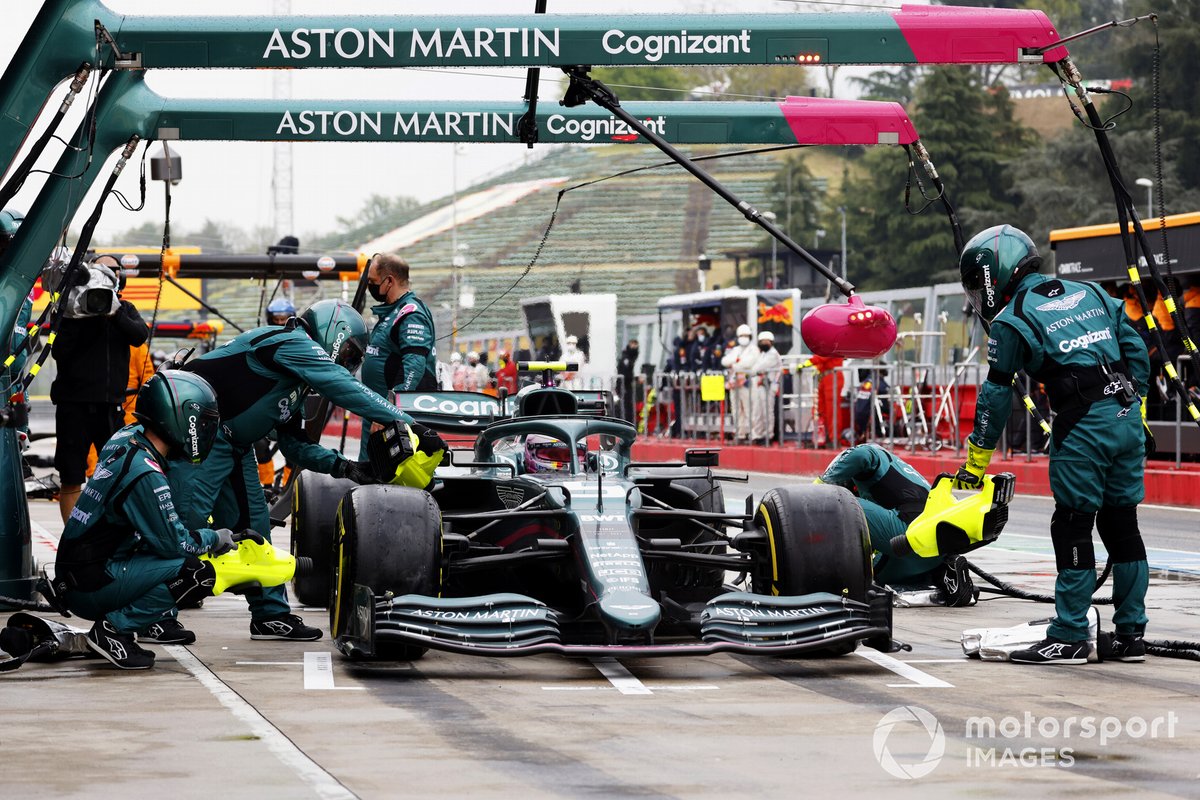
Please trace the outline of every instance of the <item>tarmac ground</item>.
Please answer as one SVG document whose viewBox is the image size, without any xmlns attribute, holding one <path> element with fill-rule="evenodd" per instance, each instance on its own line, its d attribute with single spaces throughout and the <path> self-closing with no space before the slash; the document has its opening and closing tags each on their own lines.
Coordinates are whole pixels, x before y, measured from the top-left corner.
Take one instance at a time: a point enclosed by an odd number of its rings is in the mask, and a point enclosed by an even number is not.
<svg viewBox="0 0 1200 800">
<path fill-rule="evenodd" d="M 249 612 L 239 596 L 221 595 L 180 617 L 199 637 L 194 646 L 154 646 L 158 664 L 147 672 L 125 673 L 90 658 L 27 666 L 0 677 L 4 797 L 208 796 L 217 786 L 223 798 L 618 797 L 657 798 L 842 796 L 1007 797 L 1038 791 L 1057 797 L 1200 797 L 1200 671 L 1196 662 L 1154 657 L 1141 664 L 1107 663 L 1075 667 L 1033 667 L 966 659 L 958 642 L 966 628 L 1008 626 L 1052 615 L 1051 607 L 986 594 L 974 608 L 896 608 L 895 635 L 913 650 L 887 655 L 865 648 L 839 658 L 780 659 L 722 655 L 705 658 L 588 660 L 542 656 L 508 659 L 430 653 L 417 662 L 356 664 L 343 659 L 327 638 L 310 644 L 249 640 Z M 1200 510 L 1144 506 L 1141 517 L 1154 569 L 1149 599 L 1150 638 L 1200 640 Z M 1051 502 L 1018 495 L 1002 539 L 970 556 L 980 565 L 1023 587 L 1051 591 L 1054 569 L 1047 531 Z M 51 561 L 61 525 L 55 503 L 33 501 L 36 558 Z M 726 485 L 729 507 L 797 477 L 755 474 L 749 484 Z M 328 628 L 324 609 L 297 609 L 311 623 Z M 287 546 L 287 529 L 276 529 L 276 545 Z M 1100 607 L 1105 626 L 1112 608 Z"/>
</svg>

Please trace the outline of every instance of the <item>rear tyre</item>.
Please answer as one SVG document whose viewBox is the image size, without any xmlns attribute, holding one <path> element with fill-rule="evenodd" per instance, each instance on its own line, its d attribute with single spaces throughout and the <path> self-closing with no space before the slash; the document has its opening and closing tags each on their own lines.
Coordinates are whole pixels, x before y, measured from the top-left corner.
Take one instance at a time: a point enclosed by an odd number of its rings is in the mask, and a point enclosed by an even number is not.
<svg viewBox="0 0 1200 800">
<path fill-rule="evenodd" d="M 291 523 L 291 553 L 298 558 L 303 557 L 312 559 L 313 569 L 306 575 L 297 575 L 293 581 L 295 598 L 305 606 L 324 607 L 329 604 L 331 587 L 332 555 L 336 529 L 336 515 L 339 502 L 346 493 L 357 485 L 353 481 L 334 478 L 328 475 L 306 471 L 296 478 L 293 489 Z"/>
<path fill-rule="evenodd" d="M 398 596 L 408 594 L 437 596 L 441 586 L 441 526 L 440 511 L 432 495 L 406 486 L 359 486 L 344 497 L 339 507 L 333 596 L 330 611 L 331 634 L 335 639 L 347 631 L 353 609 L 354 584 L 368 586 L 376 596 L 389 591 Z M 425 654 L 427 648 L 376 641 L 373 646 L 376 659 L 414 660 Z"/>
<path fill-rule="evenodd" d="M 754 591 L 761 594 L 795 596 L 819 592 L 826 592 L 865 603 L 872 580 L 871 550 L 865 517 L 853 494 L 844 488 L 827 485 L 797 485 L 772 489 L 765 494 L 755 514 L 755 524 L 767 534 L 768 546 L 764 565 L 756 573 L 753 580 Z M 822 651 L 833 656 L 853 652 L 856 644 L 849 641 Z"/>
</svg>

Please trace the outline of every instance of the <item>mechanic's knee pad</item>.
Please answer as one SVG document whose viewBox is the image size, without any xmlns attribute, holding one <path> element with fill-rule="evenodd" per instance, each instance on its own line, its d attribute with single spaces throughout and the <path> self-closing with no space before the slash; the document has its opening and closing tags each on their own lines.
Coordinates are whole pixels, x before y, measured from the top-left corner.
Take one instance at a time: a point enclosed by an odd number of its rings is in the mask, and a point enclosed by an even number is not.
<svg viewBox="0 0 1200 800">
<path fill-rule="evenodd" d="M 196 602 L 212 595 L 216 577 L 215 569 L 210 562 L 203 561 L 193 556 L 185 558 L 184 563 L 176 577 L 167 582 L 166 586 L 178 606 L 194 605 Z"/>
<path fill-rule="evenodd" d="M 1094 547 L 1091 536 L 1096 514 L 1091 512 L 1082 512 L 1057 503 L 1051 521 L 1050 531 L 1056 559 L 1056 566 L 1059 571 L 1069 570 L 1095 569 Z"/>
<path fill-rule="evenodd" d="M 1137 518 L 1137 506 L 1124 506 L 1122 507 L 1103 507 L 1095 518 L 1097 531 L 1109 555 L 1109 560 L 1114 563 L 1123 563 L 1147 560 L 1144 542 L 1141 536 Z"/>
</svg>

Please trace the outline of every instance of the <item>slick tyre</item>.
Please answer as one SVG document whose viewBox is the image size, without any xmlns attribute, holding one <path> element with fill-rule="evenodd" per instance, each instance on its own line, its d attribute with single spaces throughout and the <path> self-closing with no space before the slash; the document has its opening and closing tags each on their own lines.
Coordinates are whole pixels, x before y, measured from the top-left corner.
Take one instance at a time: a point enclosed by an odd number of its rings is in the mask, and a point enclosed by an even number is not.
<svg viewBox="0 0 1200 800">
<path fill-rule="evenodd" d="M 333 478 L 324 474 L 305 471 L 296 480 L 293 489 L 291 523 L 291 553 L 297 557 L 306 557 L 312 560 L 312 569 L 303 576 L 297 575 L 294 579 L 295 597 L 305 606 L 326 607 L 330 599 L 337 507 L 343 496 L 357 485 L 353 481 Z"/>
<path fill-rule="evenodd" d="M 338 511 L 334 587 L 330 611 L 331 632 L 335 639 L 347 632 L 354 607 L 353 597 L 355 584 L 369 587 L 376 596 L 389 592 L 397 596 L 408 594 L 438 596 L 441 585 L 441 529 L 440 510 L 430 494 L 407 486 L 358 486 L 344 497 Z M 377 641 L 373 643 L 375 659 L 414 660 L 425 654 L 427 648 Z"/>
<path fill-rule="evenodd" d="M 755 524 L 766 533 L 768 541 L 765 562 L 754 576 L 754 591 L 763 594 L 792 596 L 825 592 L 865 603 L 872 580 L 871 550 L 866 522 L 860 507 L 848 490 L 830 485 L 798 485 L 773 489 L 764 494 L 755 515 Z M 828 649 L 829 654 L 844 654 L 856 648 L 853 642 Z"/>
</svg>

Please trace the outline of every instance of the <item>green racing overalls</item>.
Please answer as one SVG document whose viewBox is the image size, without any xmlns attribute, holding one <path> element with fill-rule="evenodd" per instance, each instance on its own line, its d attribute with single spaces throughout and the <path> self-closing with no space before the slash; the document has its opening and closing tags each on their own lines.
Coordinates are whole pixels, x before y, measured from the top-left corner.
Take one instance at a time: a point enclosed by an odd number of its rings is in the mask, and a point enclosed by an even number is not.
<svg viewBox="0 0 1200 800">
<path fill-rule="evenodd" d="M 909 524 L 923 512 L 931 486 L 915 469 L 892 453 L 874 444 L 863 444 L 843 451 L 828 466 L 820 479 L 823 483 L 841 486 L 854 492 L 866 518 L 871 543 L 874 550 L 874 574 L 879 583 L 889 585 L 923 585 L 932 582 L 932 572 L 944 562 L 943 558 L 912 555 L 900 558 L 892 552 L 891 539 L 905 533 Z"/>
<path fill-rule="evenodd" d="M 198 588 L 186 579 L 202 566 L 196 556 L 207 551 L 217 542 L 218 533 L 206 527 L 185 528 L 177 515 L 166 471 L 178 467 L 165 461 L 147 439 L 140 424 L 123 427 L 102 447 L 94 473 L 87 482 L 62 534 L 56 560 L 55 581 L 70 612 L 94 621 L 105 619 L 120 632 L 143 632 L 154 623 L 176 616 L 176 605 L 184 590 Z"/>
<path fill-rule="evenodd" d="M 432 315 L 425 304 L 410 290 L 394 302 L 372 306 L 372 310 L 378 320 L 371 333 L 362 368 L 362 382 L 377 394 L 387 397 L 393 392 L 434 391 L 438 390 L 435 330 Z M 365 461 L 370 425 L 363 424 L 359 459 Z"/>
<path fill-rule="evenodd" d="M 1125 634 L 1141 634 L 1146 626 L 1145 597 L 1148 584 L 1148 565 L 1136 518 L 1136 506 L 1144 498 L 1143 469 L 1145 442 L 1139 401 L 1148 391 L 1149 363 L 1145 345 L 1124 314 L 1122 304 L 1095 285 L 1033 274 L 1021 280 L 1013 297 L 992 322 L 988 344 L 989 373 L 980 390 L 971 440 L 979 447 L 994 450 L 1008 418 L 1014 374 L 1022 369 L 1044 385 L 1054 417 L 1049 462 L 1049 479 L 1056 506 L 1050 526 L 1057 564 L 1056 616 L 1047 634 L 1067 642 L 1087 639 L 1087 614 L 1095 587 L 1095 560 L 1091 534 L 1094 522 L 1113 566 L 1116 631 Z"/>
<path fill-rule="evenodd" d="M 299 467 L 329 474 L 343 457 L 334 451 L 309 441 L 301 427 L 304 398 L 310 389 L 334 403 L 375 422 L 412 422 L 411 418 L 354 378 L 346 369 L 336 364 L 316 342 L 301 328 L 266 326 L 242 333 L 226 344 L 185 364 L 183 368 L 207 379 L 217 393 L 222 427 L 207 458 L 200 464 L 173 463 L 169 476 L 184 523 L 190 527 L 207 525 L 239 531 L 250 528 L 270 540 L 270 514 L 260 487 L 253 444 L 274 431 L 284 457 Z M 246 591 L 254 621 L 290 613 L 284 586 Z"/>
</svg>

